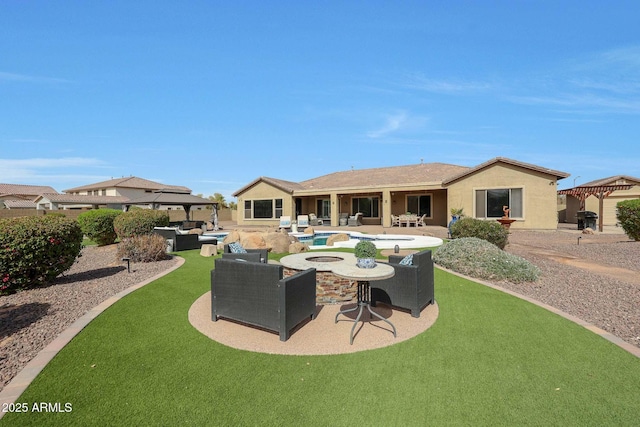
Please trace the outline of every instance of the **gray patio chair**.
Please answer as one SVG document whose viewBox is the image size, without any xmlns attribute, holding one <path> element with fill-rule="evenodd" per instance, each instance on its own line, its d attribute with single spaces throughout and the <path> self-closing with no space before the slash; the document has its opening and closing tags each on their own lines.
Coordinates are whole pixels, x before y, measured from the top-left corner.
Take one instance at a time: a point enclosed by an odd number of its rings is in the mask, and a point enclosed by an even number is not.
<svg viewBox="0 0 640 427">
<path fill-rule="evenodd" d="M 283 280 L 283 266 L 219 258 L 215 262 L 215 269 L 211 271 L 211 294 L 212 322 L 224 318 L 255 326 L 279 333 L 280 341 L 286 341 L 289 337 L 292 329 L 307 319 L 314 320 L 316 305 L 316 269 L 307 269 Z"/>
<path fill-rule="evenodd" d="M 247 254 L 259 254 L 259 260 L 262 260 L 263 264 L 268 262 L 268 249 L 245 249 L 247 253 L 246 254 L 240 253 L 233 253 L 228 243 L 224 245 L 223 250 L 223 257 L 226 257 L 238 259 L 243 259 L 251 261 L 256 259 L 252 256 L 247 256 Z M 225 256 L 224 254 L 231 254 L 234 256 Z"/>
<path fill-rule="evenodd" d="M 395 275 L 389 279 L 371 282 L 371 302 L 373 306 L 379 301 L 395 307 L 410 310 L 412 317 L 420 317 L 420 313 L 426 306 L 435 302 L 434 295 L 434 266 L 430 250 L 424 250 L 413 255 L 412 265 L 399 265 L 404 256 L 389 255 L 389 264 L 394 267 Z"/>
</svg>

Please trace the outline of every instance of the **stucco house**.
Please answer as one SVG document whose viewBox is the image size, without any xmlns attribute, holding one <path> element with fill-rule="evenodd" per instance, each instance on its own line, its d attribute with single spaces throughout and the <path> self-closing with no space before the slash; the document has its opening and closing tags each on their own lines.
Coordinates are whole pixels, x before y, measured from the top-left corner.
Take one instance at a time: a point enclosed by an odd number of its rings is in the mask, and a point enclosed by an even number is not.
<svg viewBox="0 0 640 427">
<path fill-rule="evenodd" d="M 56 190 L 49 186 L 43 186 L 16 184 L 6 184 L 0 183 L 0 209 L 35 209 L 36 205 L 34 201 L 40 194 L 46 193 L 57 194 Z"/>
<path fill-rule="evenodd" d="M 290 216 L 294 219 L 301 214 L 314 213 L 328 224 L 338 227 L 341 214 L 352 215 L 360 211 L 363 215 L 362 222 L 366 224 L 379 224 L 385 227 L 391 227 L 391 215 L 399 215 L 408 212 L 426 216 L 426 224 L 446 226 L 450 218 L 449 210 L 462 208 L 465 215 L 482 219 L 493 220 L 503 216 L 503 206 L 509 206 L 512 218 L 516 220 L 511 227 L 526 229 L 556 229 L 558 220 L 557 213 L 557 181 L 566 177 L 570 174 L 502 157 L 497 157 L 475 167 L 469 167 L 440 163 L 423 163 L 411 165 L 337 172 L 300 182 L 294 182 L 266 177 L 259 177 L 237 191 L 232 195 L 238 198 L 238 216 L 237 221 L 239 225 L 277 225 L 281 215 Z"/>
<path fill-rule="evenodd" d="M 572 189 L 562 190 L 558 194 L 566 194 L 566 222 L 571 223 L 577 223 L 577 212 L 582 210 L 596 212 L 600 217 L 597 223 L 607 226 L 613 226 L 617 225 L 616 208 L 617 203 L 621 201 L 640 198 L 640 178 L 624 175 L 617 175 L 588 182 Z"/>
<path fill-rule="evenodd" d="M 167 185 L 138 177 L 133 176 L 129 177 L 118 178 L 64 190 L 63 194 L 55 194 L 41 193 L 35 200 L 38 209 L 48 209 L 52 210 L 65 209 L 96 209 L 100 207 L 119 209 L 129 201 L 156 192 L 163 191 L 189 195 L 192 190 L 183 186 Z M 166 206 L 160 206 L 161 209 L 182 209 L 181 205 Z"/>
</svg>

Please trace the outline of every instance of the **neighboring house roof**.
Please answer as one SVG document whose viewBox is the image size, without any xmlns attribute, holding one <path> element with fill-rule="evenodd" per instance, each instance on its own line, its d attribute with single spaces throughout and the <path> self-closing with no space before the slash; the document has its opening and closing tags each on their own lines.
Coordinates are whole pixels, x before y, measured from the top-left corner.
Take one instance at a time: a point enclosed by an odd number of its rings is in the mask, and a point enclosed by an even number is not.
<svg viewBox="0 0 640 427">
<path fill-rule="evenodd" d="M 102 196 L 62 194 L 54 193 L 56 194 L 42 194 L 35 199 L 35 202 L 39 202 L 43 199 L 46 199 L 54 203 L 73 204 L 91 204 L 93 205 L 97 204 L 101 205 L 108 204 L 122 204 L 128 201 L 129 197 L 119 196 Z"/>
<path fill-rule="evenodd" d="M 2 202 L 0 202 L 0 204 L 3 203 L 7 209 L 36 209 L 36 203 L 30 200 L 5 200 Z"/>
<path fill-rule="evenodd" d="M 498 163 L 503 163 L 530 170 L 554 176 L 555 178 L 560 179 L 567 178 L 570 174 L 563 172 L 541 167 L 539 166 L 502 157 L 496 157 L 475 167 L 469 169 L 457 175 L 449 177 L 443 181 L 443 185 L 447 185 L 459 180 L 488 167 Z"/>
<path fill-rule="evenodd" d="M 126 177 L 109 180 L 64 190 L 64 192 L 69 193 L 103 189 L 110 188 L 134 188 L 148 190 L 155 190 L 170 189 L 173 191 L 178 191 L 188 193 L 192 192 L 189 188 L 182 186 L 176 186 L 168 185 L 152 181 L 137 177 L 132 176 L 130 177 Z"/>
<path fill-rule="evenodd" d="M 618 176 L 613 176 L 599 179 L 582 184 L 578 187 L 602 186 L 607 185 L 622 185 L 627 184 L 636 185 L 640 184 L 640 178 L 638 178 L 626 175 L 616 175 Z"/>
<path fill-rule="evenodd" d="M 0 198 L 3 198 L 11 196 L 32 196 L 34 197 L 40 194 L 47 193 L 57 193 L 56 190 L 49 186 L 24 185 L 16 184 L 6 184 L 0 183 Z"/>
<path fill-rule="evenodd" d="M 281 190 L 291 194 L 296 190 L 305 189 L 299 183 L 283 180 L 267 177 L 261 176 L 243 187 L 235 192 L 232 196 L 236 197 L 247 190 L 260 182 L 264 182 L 269 184 Z"/>
<path fill-rule="evenodd" d="M 304 181 L 299 184 L 306 190 L 327 190 L 344 188 L 363 187 L 371 188 L 376 187 L 383 187 L 426 184 L 427 185 L 441 185 L 442 181 L 449 176 L 461 173 L 469 169 L 468 167 L 442 163 L 421 163 L 412 165 L 354 170 L 337 172 Z"/>
</svg>

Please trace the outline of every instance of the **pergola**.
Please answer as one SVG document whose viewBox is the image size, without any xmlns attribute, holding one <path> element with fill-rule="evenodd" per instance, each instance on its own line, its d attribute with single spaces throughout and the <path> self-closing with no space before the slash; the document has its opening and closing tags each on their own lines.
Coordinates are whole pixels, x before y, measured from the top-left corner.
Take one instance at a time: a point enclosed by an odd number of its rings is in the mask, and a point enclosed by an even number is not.
<svg viewBox="0 0 640 427">
<path fill-rule="evenodd" d="M 127 202 L 123 203 L 126 211 L 133 205 L 151 205 L 151 209 L 158 209 L 161 205 L 178 206 L 182 206 L 186 214 L 186 221 L 190 221 L 190 210 L 193 205 L 213 205 L 214 216 L 217 212 L 218 203 L 201 197 L 186 193 L 172 192 L 165 190 L 160 190 L 160 191 L 149 193 L 137 198 L 128 200 Z"/>
<path fill-rule="evenodd" d="M 628 190 L 634 186 L 630 185 L 601 185 L 599 186 L 580 186 L 569 189 L 557 191 L 558 195 L 570 195 L 580 200 L 581 210 L 584 206 L 586 198 L 593 195 L 598 198 L 599 202 L 598 223 L 599 232 L 603 232 L 603 202 L 604 198 L 608 197 L 612 192 L 620 190 Z"/>
</svg>

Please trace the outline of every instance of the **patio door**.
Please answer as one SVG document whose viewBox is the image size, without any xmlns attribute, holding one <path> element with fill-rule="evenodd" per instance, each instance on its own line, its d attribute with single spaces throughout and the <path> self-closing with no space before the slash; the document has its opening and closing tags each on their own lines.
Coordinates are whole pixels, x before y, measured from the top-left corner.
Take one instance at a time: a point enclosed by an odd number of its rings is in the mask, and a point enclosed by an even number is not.
<svg viewBox="0 0 640 427">
<path fill-rule="evenodd" d="M 318 199 L 317 202 L 317 215 L 319 218 L 326 219 L 330 219 L 331 217 L 331 204 L 330 199 Z"/>
</svg>

